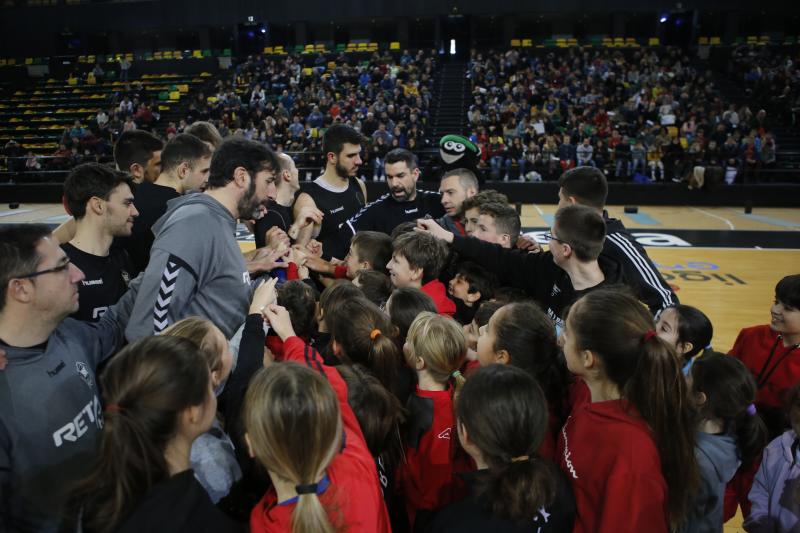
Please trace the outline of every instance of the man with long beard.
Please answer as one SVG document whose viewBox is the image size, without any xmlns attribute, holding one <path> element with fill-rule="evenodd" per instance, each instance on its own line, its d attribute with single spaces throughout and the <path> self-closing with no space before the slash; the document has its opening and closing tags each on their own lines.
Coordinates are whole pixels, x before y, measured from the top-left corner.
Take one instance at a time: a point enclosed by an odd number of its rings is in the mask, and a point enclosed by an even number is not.
<svg viewBox="0 0 800 533">
<path fill-rule="evenodd" d="M 246 317 L 251 294 L 251 286 L 248 266 L 235 238 L 237 219 L 257 217 L 265 211 L 266 202 L 276 198 L 276 173 L 278 162 L 276 155 L 264 145 L 235 137 L 222 143 L 212 158 L 207 187 L 204 193 L 187 195 L 169 201 L 166 214 L 152 227 L 155 238 L 130 320 L 126 329 L 126 338 L 131 341 L 161 332 L 174 322 L 188 316 L 200 316 L 211 319 L 220 329 L 230 339 Z M 266 258 L 263 270 L 269 270 L 271 258 Z"/>
<path fill-rule="evenodd" d="M 323 258 L 336 257 L 342 258 L 347 250 L 342 248 L 338 235 L 345 222 L 362 208 L 366 202 L 366 186 L 357 176 L 362 163 L 361 154 L 362 135 L 348 126 L 336 124 L 327 129 L 324 135 L 322 148 L 325 159 L 325 171 L 312 183 L 307 192 L 300 193 L 294 204 L 294 219 L 299 219 L 302 210 L 309 206 L 320 210 L 323 214 L 322 222 L 315 230 L 317 240 L 323 244 Z M 305 244 L 302 240 L 298 240 L 298 244 Z"/>
</svg>

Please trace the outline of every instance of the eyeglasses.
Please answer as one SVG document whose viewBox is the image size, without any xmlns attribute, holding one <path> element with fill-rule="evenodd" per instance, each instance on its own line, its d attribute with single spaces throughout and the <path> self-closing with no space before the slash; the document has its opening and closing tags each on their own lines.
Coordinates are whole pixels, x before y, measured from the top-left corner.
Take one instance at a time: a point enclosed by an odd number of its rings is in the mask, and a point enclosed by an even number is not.
<svg viewBox="0 0 800 533">
<path fill-rule="evenodd" d="M 45 274 L 54 273 L 58 273 L 62 272 L 67 271 L 71 263 L 71 260 L 67 260 L 62 264 L 53 268 L 35 272 L 18 276 L 14 276 L 15 279 L 29 279 L 37 277 Z"/>
<path fill-rule="evenodd" d="M 549 241 L 554 240 L 559 242 L 563 244 L 572 245 L 567 241 L 563 240 L 554 236 L 550 233 L 548 232 L 543 235 L 544 238 Z"/>
</svg>

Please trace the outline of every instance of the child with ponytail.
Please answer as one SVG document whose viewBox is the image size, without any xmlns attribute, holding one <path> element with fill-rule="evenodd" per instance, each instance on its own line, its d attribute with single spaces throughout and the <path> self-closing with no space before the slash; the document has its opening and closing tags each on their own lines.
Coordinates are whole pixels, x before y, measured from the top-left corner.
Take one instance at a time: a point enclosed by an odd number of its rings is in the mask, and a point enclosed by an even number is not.
<svg viewBox="0 0 800 533">
<path fill-rule="evenodd" d="M 208 365 L 193 342 L 166 335 L 146 338 L 128 346 L 111 360 L 101 379 L 103 393 L 105 426 L 101 438 L 100 452 L 90 474 L 74 488 L 70 501 L 68 530 L 95 533 L 155 531 L 188 532 L 236 532 L 244 530 L 215 507 L 190 468 L 190 451 L 193 441 L 211 428 L 216 411 L 216 401 Z"/>
<path fill-rule="evenodd" d="M 252 378 L 244 401 L 245 436 L 250 452 L 266 469 L 273 485 L 251 513 L 250 532 L 332 533 L 336 531 L 366 531 L 380 533 L 391 531 L 375 465 L 356 417 L 348 402 L 348 386 L 336 368 L 325 365 L 320 354 L 295 335 L 290 317 L 285 308 L 270 303 L 264 309 L 264 316 L 283 342 L 285 362 L 271 363 Z"/>
<path fill-rule="evenodd" d="M 432 532 L 477 532 L 496 531 L 520 533 L 534 531 L 541 533 L 570 531 L 573 525 L 575 506 L 568 482 L 552 461 L 537 456 L 546 432 L 548 413 L 545 397 L 535 378 L 527 372 L 509 365 L 495 364 L 476 370 L 461 390 L 456 406 L 457 432 L 461 445 L 476 463 L 478 470 L 464 475 L 469 491 L 469 497 L 444 508 L 435 514 L 426 530 Z"/>
<path fill-rule="evenodd" d="M 674 347 L 684 363 L 683 370 L 684 374 L 688 375 L 694 361 L 702 355 L 711 342 L 713 335 L 713 328 L 712 324 L 706 315 L 698 309 L 687 305 L 679 304 L 665 308 L 658 316 L 656 324 L 656 331 L 658 336 Z"/>
<path fill-rule="evenodd" d="M 552 322 L 536 304 L 525 302 L 504 305 L 492 315 L 487 325 L 481 328 L 477 346 L 477 355 L 480 365 L 506 364 L 520 368 L 535 378 L 544 391 L 549 409 L 548 428 L 542 441 L 542 447 L 539 451 L 542 456 L 552 460 L 555 456 L 555 444 L 556 434 L 563 424 L 566 410 L 563 391 L 567 388 L 567 371 L 561 360 L 556 337 L 556 330 Z"/>
<path fill-rule="evenodd" d="M 413 385 L 413 374 L 405 368 L 400 349 L 396 342 L 395 329 L 387 315 L 364 296 L 343 301 L 337 308 L 337 312 L 327 317 L 326 322 L 330 328 L 332 354 L 344 364 L 361 364 L 366 368 L 389 390 L 404 403 L 410 393 Z"/>
<path fill-rule="evenodd" d="M 560 339 L 569 370 L 579 378 L 586 393 L 573 404 L 571 414 L 561 431 L 558 442 L 558 455 L 562 469 L 571 481 L 576 501 L 575 532 L 647 531 L 662 532 L 679 528 L 684 522 L 698 483 L 697 465 L 694 453 L 694 423 L 687 403 L 687 389 L 680 362 L 672 347 L 655 335 L 653 319 L 648 310 L 632 296 L 622 291 L 610 289 L 597 289 L 578 300 L 570 310 Z"/>
<path fill-rule="evenodd" d="M 767 441 L 766 427 L 753 406 L 756 389 L 754 379 L 742 362 L 727 355 L 710 352 L 695 361 L 691 369 L 689 381 L 690 397 L 697 410 L 697 439 L 695 451 L 700 475 L 699 490 L 690 509 L 684 532 L 722 532 L 725 485 L 732 479 L 740 464 L 750 464 L 761 452 Z"/>
<path fill-rule="evenodd" d="M 398 485 L 405 498 L 410 524 L 414 525 L 415 519 L 425 520 L 423 514 L 449 503 L 464 494 L 463 483 L 453 476 L 457 472 L 471 470 L 468 458 L 456 443 L 455 421 L 453 406 L 454 397 L 465 382 L 460 370 L 466 356 L 466 338 L 460 326 L 452 319 L 430 312 L 422 312 L 412 323 L 403 349 L 407 365 L 417 373 L 417 387 L 407 402 L 408 418 L 405 430 L 405 448 L 406 462 L 398 471 Z"/>
</svg>

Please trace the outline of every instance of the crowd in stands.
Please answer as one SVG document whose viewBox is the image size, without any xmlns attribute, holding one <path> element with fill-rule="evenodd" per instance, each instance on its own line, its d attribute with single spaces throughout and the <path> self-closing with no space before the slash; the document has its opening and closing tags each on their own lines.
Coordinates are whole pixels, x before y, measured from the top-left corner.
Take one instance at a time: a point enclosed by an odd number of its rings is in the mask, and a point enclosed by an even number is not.
<svg viewBox="0 0 800 533">
<path fill-rule="evenodd" d="M 298 166 L 321 168 L 321 132 L 334 124 L 343 124 L 362 132 L 369 140 L 364 152 L 369 176 L 379 177 L 383 175 L 383 159 L 388 151 L 397 147 L 418 150 L 427 145 L 426 128 L 429 119 L 433 83 L 437 65 L 436 53 L 420 50 L 413 56 L 406 49 L 398 58 L 387 52 L 374 54 L 362 61 L 343 52 L 338 57 L 329 59 L 322 54 L 316 55 L 311 66 L 304 66 L 303 56 L 289 55 L 284 57 L 250 56 L 236 66 L 232 81 L 218 81 L 214 95 L 197 94 L 190 103 L 187 120 L 210 120 L 217 126 L 223 137 L 232 134 L 265 143 L 276 150 L 296 153 Z M 181 132 L 183 124 L 169 126 L 167 134 Z"/>
<path fill-rule="evenodd" d="M 602 169 L 612 179 L 646 181 L 687 179 L 697 167 L 710 169 L 727 183 L 749 179 L 758 169 L 775 167 L 776 142 L 771 132 L 773 117 L 764 110 L 722 101 L 711 72 L 697 67 L 684 51 L 674 48 L 648 48 L 632 50 L 597 49 L 585 50 L 573 48 L 561 51 L 540 51 L 472 52 L 468 73 L 471 81 L 473 100 L 468 112 L 472 140 L 482 146 L 483 165 L 495 179 L 555 179 L 564 170 L 587 164 Z M 768 95 L 762 92 L 753 93 L 760 103 L 770 100 Z"/>
<path fill-rule="evenodd" d="M 731 51 L 730 74 L 737 83 L 745 88 L 747 96 L 756 101 L 763 102 L 770 115 L 781 125 L 796 126 L 800 123 L 800 70 L 798 70 L 798 55 L 768 46 L 743 45 Z"/>
<path fill-rule="evenodd" d="M 712 351 L 713 326 L 702 310 L 682 304 L 624 224 L 606 214 L 607 178 L 597 167 L 580 166 L 561 173 L 554 223 L 543 237 L 548 249 L 521 234 L 521 217 L 502 193 L 481 187 L 471 169 L 453 169 L 441 177 L 440 192 L 418 190 L 418 158 L 399 147 L 385 155 L 386 195 L 368 200 L 360 175 L 363 132 L 333 123 L 323 134 L 324 172 L 302 193 L 294 159 L 236 134 L 223 140 L 212 124 L 200 120 L 165 143 L 144 131 L 124 132 L 112 150 L 119 170 L 91 162 L 72 168 L 64 185 L 64 206 L 72 218 L 55 230 L 40 224 L 0 224 L 0 482 L 0 529 L 11 531 L 122 531 L 278 532 L 501 531 L 521 532 L 718 531 L 741 504 L 747 531 L 790 531 L 800 526 L 796 489 L 800 367 L 794 356 L 800 348 L 800 275 L 787 275 L 776 285 L 770 324 L 743 328 L 728 356 Z M 258 248 L 244 253 L 234 235 L 238 220 L 252 221 Z"/>
</svg>

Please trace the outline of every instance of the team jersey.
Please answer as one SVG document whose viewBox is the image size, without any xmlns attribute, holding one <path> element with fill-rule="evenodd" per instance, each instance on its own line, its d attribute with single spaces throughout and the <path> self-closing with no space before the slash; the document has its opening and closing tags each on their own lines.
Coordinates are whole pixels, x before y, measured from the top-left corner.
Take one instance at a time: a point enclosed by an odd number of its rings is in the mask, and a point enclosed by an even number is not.
<svg viewBox="0 0 800 533">
<path fill-rule="evenodd" d="M 60 245 L 71 262 L 85 274 L 85 278 L 78 284 L 79 296 L 79 310 L 70 316 L 75 319 L 95 322 L 107 311 L 108 307 L 116 303 L 127 290 L 131 278 L 132 266 L 127 253 L 124 249 L 111 246 L 108 256 L 99 256 L 87 253 L 69 243 Z"/>
<path fill-rule="evenodd" d="M 340 230 L 348 219 L 360 210 L 366 201 L 360 185 L 356 178 L 349 178 L 347 186 L 339 189 L 335 188 L 319 177 L 311 183 L 307 192 L 315 202 L 317 208 L 322 211 L 324 216 L 317 239 L 323 243 L 323 256 L 327 259 L 333 256 L 335 251 L 337 257 L 342 258 L 343 254 L 338 250 L 334 250 L 325 244 L 335 240 Z"/>
</svg>

